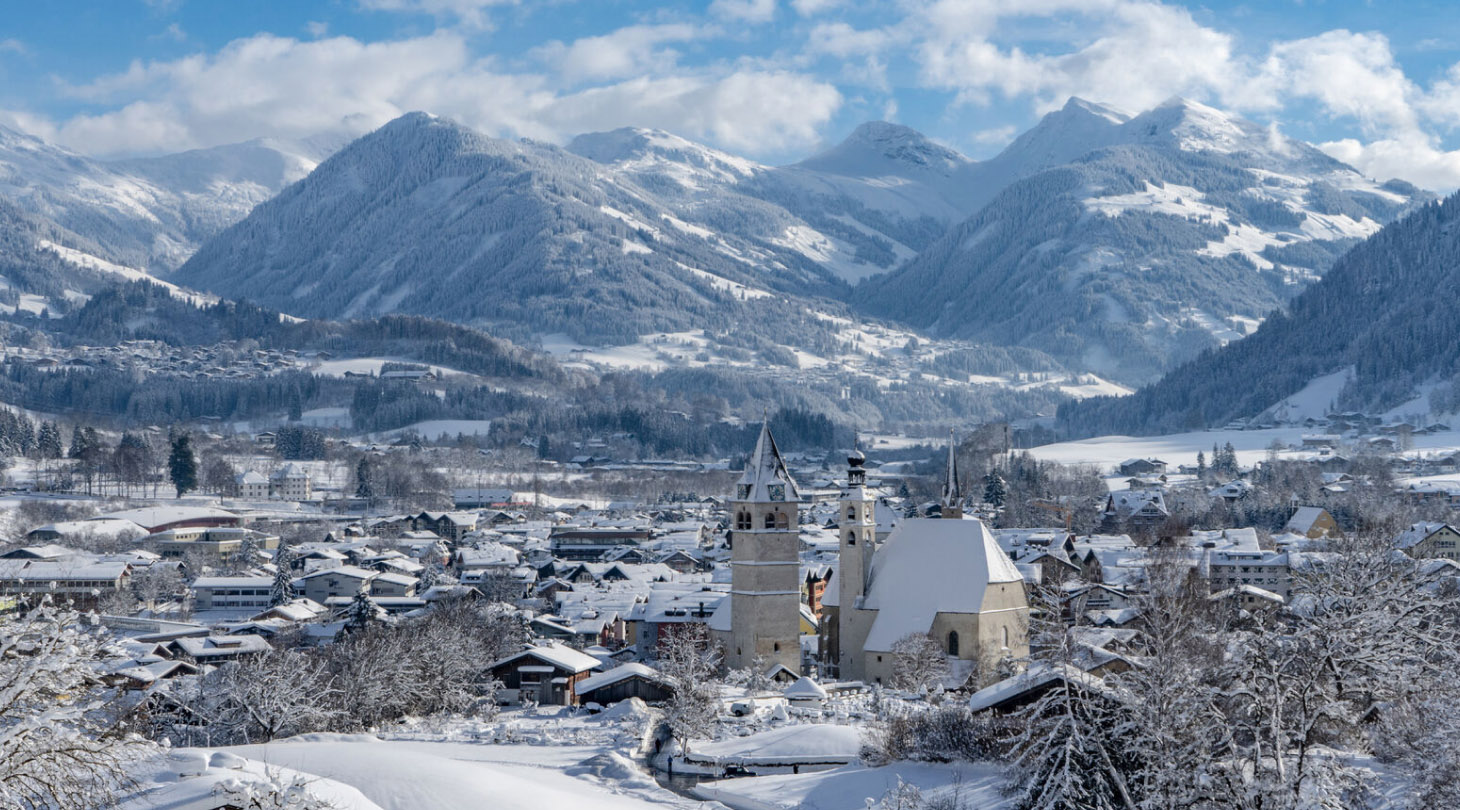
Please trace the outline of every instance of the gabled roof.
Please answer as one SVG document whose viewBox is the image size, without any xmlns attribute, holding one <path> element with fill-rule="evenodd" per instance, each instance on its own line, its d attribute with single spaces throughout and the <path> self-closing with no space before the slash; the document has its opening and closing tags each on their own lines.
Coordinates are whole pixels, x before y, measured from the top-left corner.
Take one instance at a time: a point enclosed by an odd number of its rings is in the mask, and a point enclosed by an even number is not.
<svg viewBox="0 0 1460 810">
<path fill-rule="evenodd" d="M 779 484 L 785 487 L 784 500 L 794 502 L 801 498 L 796 484 L 789 472 L 770 431 L 768 423 L 764 423 L 755 448 L 738 483 L 736 501 L 762 502 L 771 501 L 767 487 Z M 749 489 L 745 497 L 740 497 L 739 492 L 748 485 Z"/>
<path fill-rule="evenodd" d="M 864 607 L 879 611 L 864 646 L 867 650 L 890 651 L 896 642 L 910 633 L 928 633 L 937 613 L 978 614 L 982 609 L 988 584 L 1022 582 L 1022 576 L 981 521 L 967 518 L 960 520 L 932 519 L 910 519 L 903 522 L 874 554 Z"/>
<path fill-rule="evenodd" d="M 502 666 L 526 657 L 534 658 L 574 674 L 592 670 L 602 665 L 598 659 L 562 644 L 552 643 L 551 644 L 533 645 L 518 653 L 493 663 L 490 668 Z"/>
<path fill-rule="evenodd" d="M 576 685 L 575 692 L 580 695 L 611 685 L 630 678 L 637 677 L 666 686 L 670 685 L 668 679 L 656 670 L 643 664 L 630 662 L 621 665 L 605 672 L 598 673 L 582 680 Z"/>
</svg>

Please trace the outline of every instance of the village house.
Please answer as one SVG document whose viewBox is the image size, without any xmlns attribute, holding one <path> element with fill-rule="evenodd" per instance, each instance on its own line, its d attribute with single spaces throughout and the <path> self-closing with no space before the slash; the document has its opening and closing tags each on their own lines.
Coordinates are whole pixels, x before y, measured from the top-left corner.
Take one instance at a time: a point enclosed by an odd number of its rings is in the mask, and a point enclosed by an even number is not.
<svg viewBox="0 0 1460 810">
<path fill-rule="evenodd" d="M 575 706 L 580 705 L 577 685 L 603 666 L 598 659 L 562 644 L 550 643 L 529 646 L 521 652 L 492 663 L 488 668 L 490 676 L 502 684 L 501 696 L 511 703 Z"/>
<path fill-rule="evenodd" d="M 577 695 L 583 704 L 594 703 L 607 705 L 634 697 L 649 703 L 657 703 L 667 700 L 672 694 L 671 682 L 656 670 L 641 663 L 628 662 L 609 670 L 591 675 L 576 684 Z"/>
<path fill-rule="evenodd" d="M 269 496 L 288 501 L 306 501 L 312 497 L 312 482 L 308 472 L 299 465 L 291 462 L 275 472 L 269 481 Z"/>
<path fill-rule="evenodd" d="M 1410 556 L 1417 559 L 1444 559 L 1460 561 L 1460 533 L 1448 524 L 1435 522 L 1423 522 L 1413 524 L 1396 538 L 1396 546 Z"/>
<path fill-rule="evenodd" d="M 246 499 L 260 500 L 268 498 L 270 493 L 270 482 L 268 478 L 255 471 L 249 471 L 235 475 L 235 482 L 239 497 Z"/>
<path fill-rule="evenodd" d="M 132 570 L 127 562 L 101 562 L 84 558 L 51 560 L 22 559 L 0 559 L 0 596 L 12 596 L 30 602 L 46 594 L 59 602 L 69 602 L 82 609 L 95 608 L 117 593 L 126 585 Z"/>
<path fill-rule="evenodd" d="M 193 607 L 197 612 L 223 609 L 256 611 L 269 608 L 273 585 L 273 577 L 198 577 L 189 587 L 193 602 Z"/>
<path fill-rule="evenodd" d="M 1331 514 L 1321 507 L 1301 506 L 1296 509 L 1285 526 L 1285 531 L 1305 536 L 1311 539 L 1342 536 L 1342 532 Z"/>
</svg>

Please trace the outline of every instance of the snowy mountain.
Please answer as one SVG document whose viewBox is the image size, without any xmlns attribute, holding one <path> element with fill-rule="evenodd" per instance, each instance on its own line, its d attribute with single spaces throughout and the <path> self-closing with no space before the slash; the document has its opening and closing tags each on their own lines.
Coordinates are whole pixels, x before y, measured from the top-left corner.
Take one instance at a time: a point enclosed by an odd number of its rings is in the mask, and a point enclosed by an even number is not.
<svg viewBox="0 0 1460 810">
<path fill-rule="evenodd" d="M 1159 381 L 1122 400 L 1097 400 L 1061 408 L 1060 419 L 1074 434 L 1154 433 L 1216 425 L 1265 413 L 1268 419 L 1322 415 L 1331 407 L 1375 413 L 1460 412 L 1460 324 L 1451 313 L 1451 304 L 1460 294 L 1460 194 L 1423 207 L 1370 237 L 1340 258 L 1327 275 L 1293 300 L 1286 314 L 1270 317 L 1253 335 L 1181 366 Z M 1302 413 L 1302 405 L 1320 411 Z"/>
<path fill-rule="evenodd" d="M 456 124 L 424 114 L 410 114 L 358 140 L 202 248 L 175 276 L 180 282 L 231 297 L 243 297 L 304 316 L 351 317 L 391 312 L 426 314 L 521 333 L 563 333 L 581 340 L 634 339 L 643 334 L 697 328 L 728 329 L 742 323 L 783 323 L 792 332 L 797 319 L 774 293 L 825 293 L 837 290 L 839 280 L 792 245 L 770 245 L 754 235 L 790 222 L 784 213 L 767 206 L 702 205 L 692 220 L 662 172 L 653 172 L 656 187 L 641 186 L 632 167 L 606 166 L 551 145 L 488 138 Z M 598 146 L 627 161 L 624 145 L 601 140 Z"/>
<path fill-rule="evenodd" d="M 859 286 L 852 300 L 866 311 L 948 336 L 1043 349 L 1068 365 L 1126 381 L 1143 382 L 1203 350 L 1249 333 L 1265 316 L 1326 271 L 1340 253 L 1430 196 L 1402 182 L 1378 184 L 1308 145 L 1210 107 L 1177 98 L 1133 118 L 1086 102 L 1072 101 L 989 162 L 970 166 L 960 174 L 985 190 L 1011 179 L 985 206 L 902 267 Z"/>
<path fill-rule="evenodd" d="M 261 141 L 144 160 L 105 162 L 92 160 L 17 131 L 0 127 L 0 195 L 25 211 L 48 220 L 93 242 L 100 259 L 163 274 L 179 266 L 201 242 L 245 215 L 249 209 L 308 172 L 329 150 L 329 141 L 294 145 Z"/>
</svg>

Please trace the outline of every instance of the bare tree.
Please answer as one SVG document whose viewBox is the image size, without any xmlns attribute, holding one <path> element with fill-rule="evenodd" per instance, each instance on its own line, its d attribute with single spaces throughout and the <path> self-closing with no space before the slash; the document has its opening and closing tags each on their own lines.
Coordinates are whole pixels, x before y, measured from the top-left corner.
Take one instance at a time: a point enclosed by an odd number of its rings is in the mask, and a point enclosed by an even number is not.
<svg viewBox="0 0 1460 810">
<path fill-rule="evenodd" d="M 932 689 L 941 684 L 948 678 L 950 671 L 948 656 L 938 642 L 926 633 L 911 633 L 892 644 L 893 668 L 891 676 L 891 684 L 894 688 L 917 692 Z"/>
<path fill-rule="evenodd" d="M 717 674 L 721 658 L 718 648 L 710 639 L 708 628 L 702 623 L 679 625 L 659 643 L 658 662 L 660 671 L 669 680 L 671 695 L 664 707 L 665 720 L 681 751 L 688 752 L 691 739 L 708 737 L 721 707 Z"/>
<path fill-rule="evenodd" d="M 18 620 L 0 624 L 0 805 L 27 810 L 62 807 L 110 807 L 117 788 L 127 783 L 127 765 L 147 748 L 141 741 L 122 735 L 105 710 L 105 694 L 95 677 L 94 664 L 105 652 L 103 636 L 80 628 L 78 614 L 43 604 Z"/>
</svg>

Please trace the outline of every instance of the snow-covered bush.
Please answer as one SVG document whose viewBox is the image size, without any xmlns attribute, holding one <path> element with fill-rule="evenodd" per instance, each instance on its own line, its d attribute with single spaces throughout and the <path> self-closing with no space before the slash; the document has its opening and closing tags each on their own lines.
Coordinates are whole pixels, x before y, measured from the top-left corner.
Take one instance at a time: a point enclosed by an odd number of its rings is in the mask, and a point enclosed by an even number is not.
<svg viewBox="0 0 1460 810">
<path fill-rule="evenodd" d="M 0 806 L 28 810 L 108 806 L 117 787 L 127 782 L 126 765 L 146 748 L 140 740 L 120 734 L 107 707 L 108 694 L 96 677 L 95 664 L 104 651 L 105 636 L 86 627 L 79 614 L 44 604 L 18 619 L 0 622 Z"/>
</svg>

